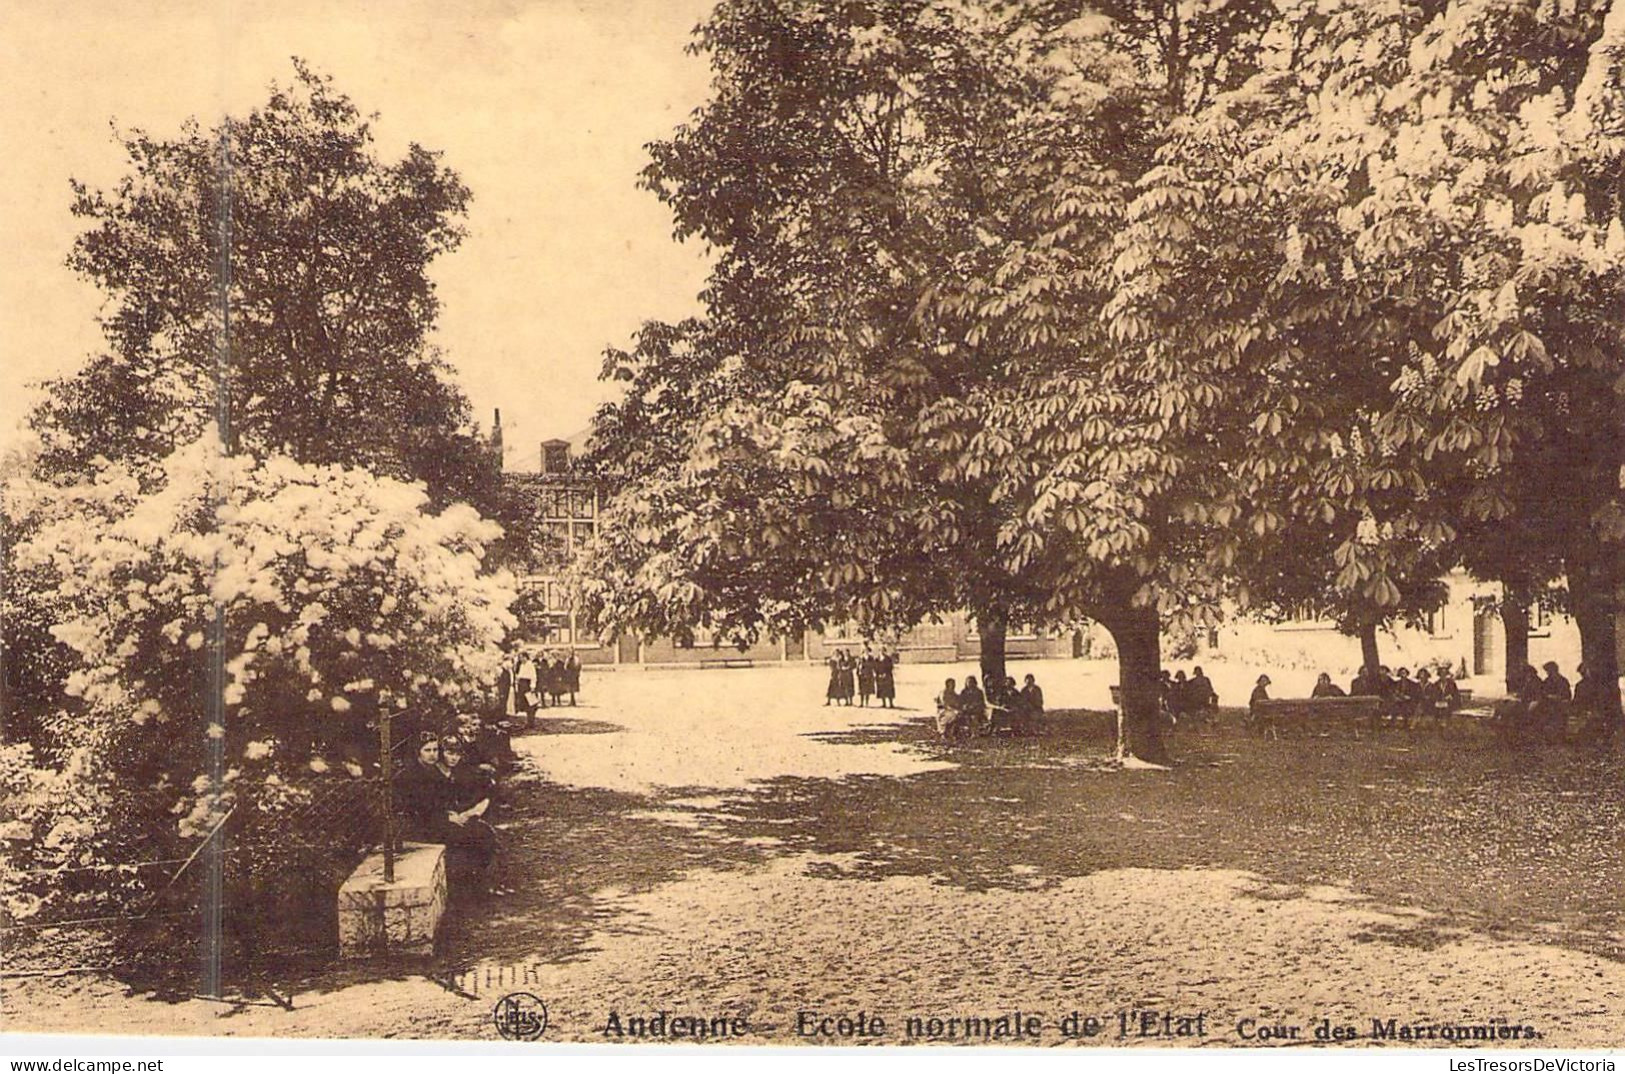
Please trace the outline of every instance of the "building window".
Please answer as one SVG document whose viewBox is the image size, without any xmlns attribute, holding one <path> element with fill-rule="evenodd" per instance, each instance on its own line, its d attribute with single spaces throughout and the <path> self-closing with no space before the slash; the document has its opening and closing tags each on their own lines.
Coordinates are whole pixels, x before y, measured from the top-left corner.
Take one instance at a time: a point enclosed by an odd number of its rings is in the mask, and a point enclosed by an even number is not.
<svg viewBox="0 0 1625 1074">
<path fill-rule="evenodd" d="M 544 642 L 549 645 L 573 645 L 575 640 L 570 616 L 555 614 L 546 615 L 543 620 L 543 630 Z"/>
<path fill-rule="evenodd" d="M 567 473 L 569 468 L 569 449 L 566 443 L 549 443 L 543 445 L 543 472 L 553 474 Z"/>
<path fill-rule="evenodd" d="M 539 498 L 540 510 L 542 517 L 549 519 L 567 518 L 569 514 L 568 493 L 555 489 L 543 490 Z"/>
<path fill-rule="evenodd" d="M 862 644 L 864 640 L 859 626 L 856 620 L 849 619 L 839 624 L 832 624 L 827 632 L 824 641 L 829 645 L 854 644 Z"/>
<path fill-rule="evenodd" d="M 1048 632 L 1030 623 L 1020 622 L 1011 622 L 1006 625 L 1005 637 L 1007 641 L 1018 640 L 1040 640 L 1049 636 Z M 979 627 L 974 619 L 969 619 L 967 629 L 967 640 L 980 641 L 981 637 Z"/>
</svg>

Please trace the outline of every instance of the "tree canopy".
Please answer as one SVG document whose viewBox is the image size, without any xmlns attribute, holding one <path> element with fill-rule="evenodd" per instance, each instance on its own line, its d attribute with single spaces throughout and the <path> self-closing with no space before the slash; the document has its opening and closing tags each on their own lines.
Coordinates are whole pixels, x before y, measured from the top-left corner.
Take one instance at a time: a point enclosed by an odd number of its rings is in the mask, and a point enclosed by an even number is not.
<svg viewBox="0 0 1625 1074">
<path fill-rule="evenodd" d="M 1224 600 L 1269 610 L 1309 601 L 1359 631 L 1433 606 L 1440 572 L 1459 563 L 1535 587 L 1565 571 L 1593 669 L 1613 669 L 1611 617 L 1581 604 L 1614 601 L 1619 511 L 1619 187 L 1620 13 L 1607 3 L 1377 3 L 832 5 L 804 0 L 739 0 L 720 4 L 696 40 L 715 70 L 712 100 L 654 154 L 646 181 L 673 208 L 678 230 L 717 249 L 703 316 L 681 326 L 650 325 L 631 354 L 612 353 L 605 371 L 629 382 L 628 398 L 600 415 L 596 455 L 614 487 L 592 597 L 607 623 L 668 629 L 703 620 L 747 630 L 835 614 L 904 621 L 952 606 L 1053 624 L 1094 618 L 1118 635 L 1126 707 L 1143 753 L 1152 753 L 1158 629 L 1211 618 Z"/>
<path fill-rule="evenodd" d="M 1618 586 L 1619 338 L 1621 230 L 1618 170 L 1604 133 L 1618 128 L 1618 11 L 1605 4 L 1575 4 L 1554 18 L 1538 4 L 1455 3 L 1430 9 L 1406 5 L 1307 5 L 1282 22 L 1279 61 L 1196 117 L 1142 225 L 1153 241 L 1139 273 L 1138 316 L 1155 316 L 1156 332 L 1191 361 L 1226 368 L 1258 362 L 1262 440 L 1243 493 L 1312 527 L 1317 514 L 1340 538 L 1330 579 L 1342 599 L 1402 612 L 1408 586 L 1458 562 L 1506 584 L 1514 607 L 1566 573 L 1590 672 L 1614 678 L 1613 602 Z"/>
<path fill-rule="evenodd" d="M 448 379 L 448 366 L 427 341 L 439 308 L 428 267 L 460 244 L 469 191 L 435 153 L 414 144 L 394 163 L 379 159 L 369 119 L 325 78 L 296 59 L 296 79 L 244 117 L 228 117 L 209 130 L 190 120 L 175 138 L 134 131 L 121 136 L 129 171 L 110 190 L 74 183 L 74 214 L 87 223 L 67 262 L 108 296 L 103 325 L 109 349 L 76 372 L 47 384 L 48 395 L 31 419 L 44 444 L 39 463 L 46 475 L 85 477 L 95 458 L 155 462 L 216 424 L 229 447 L 260 453 L 285 452 L 302 461 L 366 466 L 383 475 L 423 479 L 440 498 L 489 498 L 486 458 L 461 391 Z"/>
<path fill-rule="evenodd" d="M 602 576 L 596 598 L 610 623 L 661 629 L 704 619 L 755 629 L 762 601 L 804 620 L 850 615 L 866 623 L 912 622 L 929 613 L 969 606 L 989 640 L 1011 619 L 1063 624 L 1091 616 L 1153 645 L 1133 667 L 1135 712 L 1155 680 L 1157 611 L 1201 615 L 1198 536 L 1170 509 L 1190 471 L 1163 445 L 1173 437 L 1170 398 L 1132 393 L 1100 314 L 1110 292 L 1110 243 L 1163 126 L 1187 104 L 1244 72 L 1264 5 L 1239 5 L 1203 31 L 1237 59 L 1233 69 L 1188 60 L 1164 11 L 1121 22 L 1059 4 L 850 6 L 755 2 L 721 4 L 698 36 L 717 73 L 712 101 L 669 141 L 655 145 L 647 182 L 674 208 L 679 234 L 701 237 L 719 251 L 702 318 L 683 326 L 650 326 L 633 354 L 612 354 L 606 371 L 632 382 L 627 400 L 600 415 L 597 462 L 623 496 L 610 503 L 601 554 L 586 572 Z M 986 672 L 1003 675 L 996 639 Z"/>
</svg>

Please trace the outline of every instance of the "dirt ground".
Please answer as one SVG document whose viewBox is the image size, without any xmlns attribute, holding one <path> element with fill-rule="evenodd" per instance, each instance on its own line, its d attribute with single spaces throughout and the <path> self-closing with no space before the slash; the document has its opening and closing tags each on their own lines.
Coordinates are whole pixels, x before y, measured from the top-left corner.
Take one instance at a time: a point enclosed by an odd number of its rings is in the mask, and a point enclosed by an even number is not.
<svg viewBox="0 0 1625 1074">
<path fill-rule="evenodd" d="M 498 815 L 505 850 L 499 882 L 514 894 L 458 902 L 432 959 L 383 965 L 305 967 L 274 983 L 275 1003 L 159 999 L 98 975 L 7 981 L 1 1009 L 6 1030 L 492 1039 L 497 998 L 521 990 L 547 1003 L 546 1041 L 669 1041 L 675 1014 L 747 1043 L 1033 1043 L 1041 1045 L 1309 1046 L 1348 1033 L 1354 1046 L 1469 1043 L 1594 1049 L 1625 1044 L 1625 807 L 1620 756 L 1557 746 L 1511 755 L 1475 729 L 1255 741 L 1232 725 L 1178 735 L 1173 771 L 1115 771 L 1105 705 L 1111 665 L 1061 660 L 1012 667 L 1037 674 L 1056 713 L 1042 738 L 940 746 L 931 736 L 926 702 L 943 677 L 972 667 L 904 666 L 898 711 L 823 706 L 819 668 L 590 674 L 581 708 L 549 713 L 541 732 L 517 740 L 523 760 Z M 1224 700 L 1243 699 L 1255 668 L 1209 666 Z M 1272 669 L 1279 696 L 1308 691 Z"/>
</svg>

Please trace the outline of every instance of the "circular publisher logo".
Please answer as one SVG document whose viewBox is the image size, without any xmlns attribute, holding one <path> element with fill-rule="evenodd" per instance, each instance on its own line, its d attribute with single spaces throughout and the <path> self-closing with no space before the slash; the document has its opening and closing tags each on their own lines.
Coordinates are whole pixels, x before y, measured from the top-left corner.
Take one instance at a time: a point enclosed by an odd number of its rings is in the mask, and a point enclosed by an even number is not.
<svg viewBox="0 0 1625 1074">
<path fill-rule="evenodd" d="M 546 1029 L 548 1021 L 548 1012 L 545 1004 L 539 997 L 527 992 L 514 992 L 503 996 L 497 1003 L 493 1012 L 493 1021 L 500 1035 L 507 1040 L 529 1041 L 538 1039 Z"/>
</svg>

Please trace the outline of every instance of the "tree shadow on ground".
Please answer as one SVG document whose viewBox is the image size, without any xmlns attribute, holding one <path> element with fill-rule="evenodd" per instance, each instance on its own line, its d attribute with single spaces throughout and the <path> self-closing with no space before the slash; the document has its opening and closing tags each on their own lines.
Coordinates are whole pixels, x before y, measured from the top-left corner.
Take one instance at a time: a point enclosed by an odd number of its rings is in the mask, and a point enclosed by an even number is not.
<svg viewBox="0 0 1625 1074">
<path fill-rule="evenodd" d="M 286 958 L 267 965 L 265 972 L 281 991 L 330 991 L 369 981 L 426 976 L 451 986 L 480 962 L 514 966 L 569 961 L 589 956 L 588 938 L 598 933 L 637 933 L 641 924 L 623 905 L 629 897 L 679 879 L 694 869 L 739 867 L 765 861 L 766 849 L 706 824 L 709 809 L 684 800 L 714 794 L 712 788 L 671 788 L 656 796 L 552 784 L 521 764 L 504 783 L 489 818 L 498 830 L 500 853 L 487 893 L 453 892 L 433 954 L 345 963 L 333 957 L 336 941 L 302 958 Z M 607 725 L 594 721 L 550 720 L 547 733 L 601 734 Z"/>
<path fill-rule="evenodd" d="M 1463 929 L 1504 938 L 1554 942 L 1625 960 L 1624 860 L 1619 834 L 1625 813 L 1616 756 L 1559 748 L 1512 753 L 1481 736 L 1446 739 L 1399 732 L 1374 738 L 1312 737 L 1264 741 L 1243 734 L 1234 711 L 1219 728 L 1176 738 L 1181 763 L 1172 772 L 1111 770 L 1116 720 L 1107 712 L 1054 714 L 1043 736 L 940 743 L 928 716 L 810 736 L 835 746 L 895 745 L 952 765 L 910 776 L 780 777 L 738 792 L 685 786 L 645 797 L 535 783 L 516 785 L 505 874 L 516 895 L 459 914 L 440 944 L 444 966 L 482 959 L 551 961 L 584 957 L 591 934 L 638 929 L 623 900 L 696 870 L 750 867 L 784 855 L 808 855 L 818 876 L 861 882 L 910 875 L 969 891 L 1040 889 L 1103 869 L 1212 867 L 1251 871 L 1266 879 L 1256 897 L 1334 884 L 1389 906 L 1420 907 L 1433 916 L 1402 933 L 1368 929 L 1361 941 L 1413 945 Z"/>
<path fill-rule="evenodd" d="M 543 734 L 605 734 L 618 733 L 626 729 L 621 725 L 606 721 L 574 716 L 564 717 L 539 716 L 537 732 Z"/>
<path fill-rule="evenodd" d="M 904 745 L 955 765 L 905 778 L 778 779 L 729 799 L 714 819 L 738 841 L 776 840 L 780 850 L 829 857 L 821 873 L 858 880 L 917 875 L 970 891 L 1040 888 L 1101 869 L 1215 867 L 1252 871 L 1278 884 L 1342 886 L 1390 905 L 1424 907 L 1448 925 L 1506 938 L 1559 942 L 1615 959 L 1625 959 L 1625 859 L 1620 832 L 1625 810 L 1617 755 L 1557 746 L 1512 752 L 1479 733 L 1446 738 L 1423 732 L 1392 732 L 1357 740 L 1341 735 L 1259 740 L 1244 733 L 1234 711 L 1218 729 L 1176 736 L 1181 763 L 1171 772 L 1109 770 L 1116 721 L 1105 713 L 1059 713 L 1040 739 L 984 739 L 953 745 L 938 743 L 927 720 L 818 737 L 832 743 Z"/>
<path fill-rule="evenodd" d="M 891 744 L 950 765 L 910 776 L 781 777 L 737 791 L 685 786 L 645 795 L 560 786 L 522 771 L 508 785 L 496 812 L 504 854 L 493 881 L 513 893 L 456 901 L 432 958 L 345 966 L 329 958 L 274 969 L 282 988 L 329 990 L 364 981 L 424 974 L 445 980 L 479 963 L 521 965 L 585 959 L 593 935 L 637 933 L 643 926 L 627 899 L 698 871 L 753 867 L 789 855 L 807 856 L 810 873 L 855 883 L 916 876 L 968 891 L 1042 889 L 1102 869 L 1211 867 L 1250 871 L 1265 879 L 1254 898 L 1294 897 L 1311 884 L 1348 888 L 1386 906 L 1423 908 L 1428 921 L 1399 930 L 1367 929 L 1357 940 L 1420 947 L 1459 931 L 1565 945 L 1625 960 L 1625 860 L 1619 834 L 1625 813 L 1617 756 L 1559 748 L 1512 753 L 1481 737 L 1449 740 L 1401 732 L 1374 738 L 1311 737 L 1264 741 L 1242 734 L 1235 712 L 1217 729 L 1175 738 L 1180 762 L 1173 771 L 1117 771 L 1109 765 L 1116 725 L 1110 713 L 1055 713 L 1042 736 L 940 743 L 928 717 L 876 713 L 899 721 L 810 736 L 836 747 Z M 594 721 L 572 721 L 562 733 L 600 733 Z"/>
</svg>

